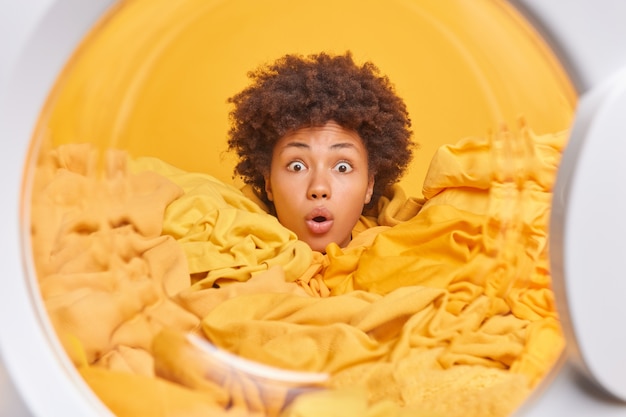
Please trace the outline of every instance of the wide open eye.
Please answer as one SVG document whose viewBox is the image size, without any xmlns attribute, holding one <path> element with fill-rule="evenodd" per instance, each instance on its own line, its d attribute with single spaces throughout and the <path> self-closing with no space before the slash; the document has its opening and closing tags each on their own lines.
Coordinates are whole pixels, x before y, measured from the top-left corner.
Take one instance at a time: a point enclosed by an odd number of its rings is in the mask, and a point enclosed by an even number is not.
<svg viewBox="0 0 626 417">
<path fill-rule="evenodd" d="M 290 162 L 287 166 L 288 171 L 299 172 L 306 170 L 306 167 L 304 163 L 300 161 L 292 161 L 294 162 Z"/>
<path fill-rule="evenodd" d="M 337 163 L 333 169 L 341 173 L 348 173 L 352 171 L 353 171 L 353 167 L 347 162 L 344 161 Z"/>
</svg>

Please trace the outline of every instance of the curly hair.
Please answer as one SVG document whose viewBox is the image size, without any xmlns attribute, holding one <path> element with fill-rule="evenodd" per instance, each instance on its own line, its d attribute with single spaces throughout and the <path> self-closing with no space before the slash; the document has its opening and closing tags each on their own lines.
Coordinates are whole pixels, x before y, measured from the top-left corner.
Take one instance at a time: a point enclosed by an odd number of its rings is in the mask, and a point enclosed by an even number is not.
<svg viewBox="0 0 626 417">
<path fill-rule="evenodd" d="M 344 128 L 357 132 L 368 152 L 368 167 L 375 180 L 373 197 L 369 207 L 375 203 L 387 187 L 398 181 L 411 160 L 413 147 L 411 125 L 405 103 L 396 93 L 388 78 L 381 75 L 379 69 L 370 61 L 358 67 L 353 60 L 352 55 L 349 51 L 342 55 L 332 56 L 326 53 L 306 56 L 290 54 L 248 73 L 253 83 L 242 91 L 227 100 L 235 106 L 229 115 L 231 124 L 228 140 L 229 150 L 236 152 L 240 158 L 235 170 L 263 201 L 270 205 L 265 189 L 264 174 L 268 174 L 274 145 L 281 137 L 300 128 L 322 126 L 332 120 Z"/>
</svg>

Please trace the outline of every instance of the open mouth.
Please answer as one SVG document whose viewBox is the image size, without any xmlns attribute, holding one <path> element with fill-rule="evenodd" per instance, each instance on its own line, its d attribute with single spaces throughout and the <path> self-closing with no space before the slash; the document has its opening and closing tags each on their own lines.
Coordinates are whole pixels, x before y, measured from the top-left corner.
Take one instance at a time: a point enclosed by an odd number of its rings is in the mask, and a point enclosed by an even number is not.
<svg viewBox="0 0 626 417">
<path fill-rule="evenodd" d="M 322 216 L 321 216 L 317 216 L 306 222 L 309 232 L 316 235 L 320 234 L 324 234 L 328 232 L 332 228 L 334 221 Z"/>
<path fill-rule="evenodd" d="M 318 207 L 311 212 L 307 218 L 306 223 L 310 233 L 317 234 L 325 234 L 332 228 L 333 224 L 333 217 L 330 211 L 323 207 Z"/>
</svg>

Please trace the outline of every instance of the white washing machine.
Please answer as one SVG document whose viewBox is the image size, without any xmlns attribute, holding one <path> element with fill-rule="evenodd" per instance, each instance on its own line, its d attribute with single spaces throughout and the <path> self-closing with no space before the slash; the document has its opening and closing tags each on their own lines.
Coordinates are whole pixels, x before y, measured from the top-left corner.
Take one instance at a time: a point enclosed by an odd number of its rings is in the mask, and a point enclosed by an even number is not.
<svg viewBox="0 0 626 417">
<path fill-rule="evenodd" d="M 616 0 L 588 1 L 567 1 L 515 0 L 514 4 L 540 31 L 559 57 L 574 83 L 580 98 L 570 141 L 561 165 L 553 202 L 551 226 L 552 266 L 559 309 L 568 338 L 566 355 L 516 415 L 530 417 L 562 415 L 575 416 L 626 416 L 626 331 L 620 331 L 626 321 L 626 278 L 623 262 L 626 257 L 626 163 L 626 36 L 626 3 Z M 2 234 L 0 247 L 3 275 L 0 294 L 0 414 L 10 416 L 103 416 L 111 414 L 74 372 L 46 321 L 43 307 L 34 290 L 36 284 L 24 253 L 22 216 L 21 187 L 32 131 L 44 102 L 59 73 L 84 35 L 114 2 L 110 0 L 30 0 L 21 2 L 2 0 L 0 4 L 0 136 L 3 146 L 0 187 L 4 202 L 1 207 Z"/>
</svg>

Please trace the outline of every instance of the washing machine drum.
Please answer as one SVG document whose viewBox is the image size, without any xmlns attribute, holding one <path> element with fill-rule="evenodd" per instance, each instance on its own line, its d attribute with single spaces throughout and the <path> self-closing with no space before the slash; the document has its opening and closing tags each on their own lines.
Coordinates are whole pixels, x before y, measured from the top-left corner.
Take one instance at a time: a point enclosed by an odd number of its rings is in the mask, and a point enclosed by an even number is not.
<svg viewBox="0 0 626 417">
<path fill-rule="evenodd" d="M 566 342 L 554 297 L 548 249 L 550 212 L 558 167 L 569 138 L 578 98 L 572 83 L 549 47 L 515 8 L 501 1 L 441 2 L 399 0 L 382 4 L 361 1 L 271 2 L 230 1 L 218 2 L 152 0 L 114 3 L 85 35 L 57 75 L 32 128 L 22 194 L 24 246 L 30 285 L 47 345 L 81 395 L 91 395 L 93 409 L 120 415 L 203 415 L 218 414 L 309 416 L 332 413 L 347 415 L 510 415 L 538 390 L 564 359 Z M 232 172 L 237 158 L 227 151 L 229 99 L 249 84 L 248 72 L 287 54 L 309 55 L 324 51 L 333 55 L 350 51 L 356 63 L 373 62 L 406 102 L 417 147 L 407 173 L 359 223 L 354 245 L 315 253 L 281 225 Z"/>
</svg>

